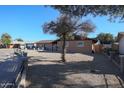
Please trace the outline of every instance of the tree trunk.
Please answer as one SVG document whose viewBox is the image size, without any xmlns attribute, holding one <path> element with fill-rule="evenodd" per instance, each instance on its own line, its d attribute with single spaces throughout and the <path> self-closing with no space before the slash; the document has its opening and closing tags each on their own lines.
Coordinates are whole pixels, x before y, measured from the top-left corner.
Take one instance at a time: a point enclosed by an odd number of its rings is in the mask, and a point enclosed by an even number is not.
<svg viewBox="0 0 124 93">
<path fill-rule="evenodd" d="M 62 48 L 62 55 L 61 59 L 62 57 L 62 62 L 66 62 L 65 57 L 66 49 L 65 45 L 66 46 L 65 42 L 66 43 L 65 35 L 63 35 Z"/>
</svg>

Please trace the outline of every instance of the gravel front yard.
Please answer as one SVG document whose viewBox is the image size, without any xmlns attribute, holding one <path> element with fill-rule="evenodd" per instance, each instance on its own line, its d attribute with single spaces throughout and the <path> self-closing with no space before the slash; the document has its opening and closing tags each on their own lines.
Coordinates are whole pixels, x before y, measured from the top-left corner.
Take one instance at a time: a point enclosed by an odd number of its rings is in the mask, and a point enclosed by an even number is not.
<svg viewBox="0 0 124 93">
<path fill-rule="evenodd" d="M 70 54 L 66 54 L 66 56 L 67 62 L 65 63 L 60 62 L 61 54 L 59 53 L 49 53 L 43 52 L 39 53 L 35 51 L 28 51 L 29 60 L 28 65 L 27 78 L 26 83 L 27 87 L 42 88 L 64 88 L 62 87 L 68 88 L 72 88 L 96 87 L 94 88 L 99 87 L 124 87 L 124 84 L 122 75 L 117 67 L 112 63 L 104 56 L 100 54 L 95 54 L 89 55 L 77 53 Z"/>
</svg>

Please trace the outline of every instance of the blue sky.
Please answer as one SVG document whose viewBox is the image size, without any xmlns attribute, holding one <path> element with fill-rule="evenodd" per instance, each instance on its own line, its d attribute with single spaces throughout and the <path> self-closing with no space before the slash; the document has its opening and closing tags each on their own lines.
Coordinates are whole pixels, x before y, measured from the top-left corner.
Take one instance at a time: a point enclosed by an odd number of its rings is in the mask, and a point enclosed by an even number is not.
<svg viewBox="0 0 124 93">
<path fill-rule="evenodd" d="M 41 26 L 46 22 L 50 22 L 48 21 L 54 20 L 59 16 L 59 12 L 58 11 L 53 9 L 49 7 L 39 6 L 0 6 L 0 36 L 3 33 L 7 32 L 8 33 L 12 36 L 13 39 L 20 38 L 24 39 L 26 41 L 30 41 L 47 40 L 52 40 L 56 39 L 56 36 L 54 35 L 44 34 Z M 116 22 L 117 23 L 112 23 L 107 20 L 107 17 L 93 17 L 89 16 L 82 19 L 85 20 L 90 20 L 95 24 L 97 28 L 95 32 L 89 34 L 89 37 L 94 37 L 101 32 L 110 33 L 112 33 L 115 37 L 119 31 L 120 32 L 124 31 L 124 23 L 120 23 Z"/>
</svg>

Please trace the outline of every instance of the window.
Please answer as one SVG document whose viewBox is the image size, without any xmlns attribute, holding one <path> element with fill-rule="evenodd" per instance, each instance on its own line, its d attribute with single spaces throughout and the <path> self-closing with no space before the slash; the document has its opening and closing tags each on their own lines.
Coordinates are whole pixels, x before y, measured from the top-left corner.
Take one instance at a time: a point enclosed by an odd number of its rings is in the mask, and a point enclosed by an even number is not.
<svg viewBox="0 0 124 93">
<path fill-rule="evenodd" d="M 79 43 L 78 41 L 78 47 L 83 47 L 84 46 L 84 42 L 80 41 Z"/>
</svg>

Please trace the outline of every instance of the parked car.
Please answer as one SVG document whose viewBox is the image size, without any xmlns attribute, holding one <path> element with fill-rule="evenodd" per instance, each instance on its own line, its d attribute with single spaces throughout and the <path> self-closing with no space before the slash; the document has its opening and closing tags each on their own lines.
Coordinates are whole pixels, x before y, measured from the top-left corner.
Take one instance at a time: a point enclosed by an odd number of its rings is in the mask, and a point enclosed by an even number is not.
<svg viewBox="0 0 124 93">
<path fill-rule="evenodd" d="M 42 48 L 38 48 L 37 51 L 40 52 L 44 52 L 45 50 L 43 46 Z"/>
<path fill-rule="evenodd" d="M 20 49 L 25 49 L 25 45 L 23 43 L 21 46 L 20 44 Z"/>
</svg>

